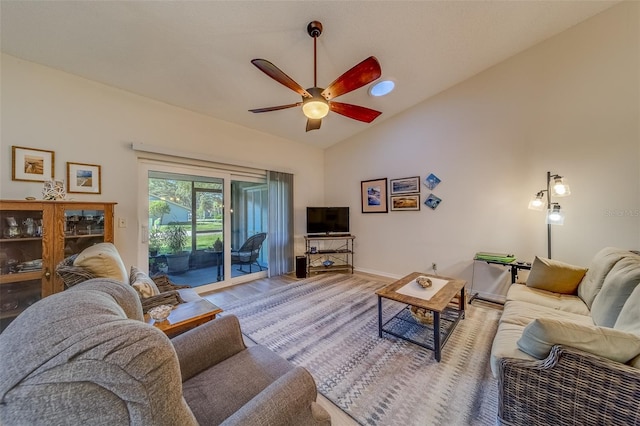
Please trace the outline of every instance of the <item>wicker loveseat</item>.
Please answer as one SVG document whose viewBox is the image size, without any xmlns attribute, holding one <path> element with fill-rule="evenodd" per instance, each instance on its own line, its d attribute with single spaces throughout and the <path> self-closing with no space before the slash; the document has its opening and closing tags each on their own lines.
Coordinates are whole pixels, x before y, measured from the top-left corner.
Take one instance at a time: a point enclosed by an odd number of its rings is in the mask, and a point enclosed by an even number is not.
<svg viewBox="0 0 640 426">
<path fill-rule="evenodd" d="M 67 257 L 57 265 L 56 272 L 62 279 L 66 289 L 93 278 L 110 278 L 128 283 L 136 289 L 140 297 L 144 314 L 157 305 L 175 305 L 200 298 L 189 285 L 183 285 L 172 283 L 168 276 L 163 274 L 150 277 L 133 265 L 128 272 L 115 246 L 110 243 L 102 243 L 89 247 L 80 253 Z"/>
<path fill-rule="evenodd" d="M 499 383 L 498 423 L 506 425 L 640 425 L 640 255 L 631 251 L 613 248 L 605 248 L 595 255 L 588 269 L 536 257 L 526 285 L 517 284 L 510 287 L 504 309 L 492 347 L 491 368 Z"/>
</svg>

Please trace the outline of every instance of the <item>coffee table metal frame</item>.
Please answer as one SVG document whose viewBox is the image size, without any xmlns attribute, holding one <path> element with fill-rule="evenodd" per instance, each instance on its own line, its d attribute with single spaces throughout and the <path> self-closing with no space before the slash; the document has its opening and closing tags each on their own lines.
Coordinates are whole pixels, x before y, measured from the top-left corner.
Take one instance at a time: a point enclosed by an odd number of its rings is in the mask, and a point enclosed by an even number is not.
<svg viewBox="0 0 640 426">
<path fill-rule="evenodd" d="M 436 361 L 440 362 L 442 348 L 448 340 L 458 323 L 465 315 L 465 293 L 464 289 L 466 282 L 463 280 L 414 272 L 376 292 L 378 299 L 378 321 L 379 337 L 386 333 L 433 351 Z M 419 276 L 426 276 L 434 278 L 448 280 L 447 284 L 428 300 L 420 299 L 395 292 Z M 392 321 L 411 321 L 416 326 L 421 327 L 433 332 L 433 345 L 426 341 L 419 341 L 410 337 L 405 333 L 394 331 L 392 327 L 387 327 Z M 412 318 L 408 319 L 406 311 L 411 305 L 428 310 L 433 313 L 433 324 L 423 324 Z M 383 323 L 382 300 L 384 298 L 403 303 L 407 305 L 390 319 Z M 459 297 L 456 310 L 450 306 L 457 293 Z"/>
</svg>

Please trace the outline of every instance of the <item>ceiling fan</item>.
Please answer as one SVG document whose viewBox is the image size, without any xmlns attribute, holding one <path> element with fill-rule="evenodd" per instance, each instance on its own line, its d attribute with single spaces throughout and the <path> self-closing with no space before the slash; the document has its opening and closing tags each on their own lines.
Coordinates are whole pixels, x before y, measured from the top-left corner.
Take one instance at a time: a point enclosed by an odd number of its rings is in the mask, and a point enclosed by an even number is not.
<svg viewBox="0 0 640 426">
<path fill-rule="evenodd" d="M 364 60 L 350 69 L 335 80 L 325 89 L 317 87 L 316 41 L 322 32 L 322 24 L 316 20 L 308 24 L 307 31 L 314 41 L 314 86 L 306 90 L 273 64 L 265 59 L 252 59 L 252 64 L 276 81 L 301 95 L 303 100 L 297 103 L 249 110 L 254 113 L 259 113 L 279 110 L 301 106 L 307 120 L 306 131 L 320 129 L 322 119 L 331 111 L 359 121 L 369 123 L 379 116 L 381 112 L 360 106 L 332 101 L 332 99 L 357 89 L 381 77 L 381 68 L 376 58 L 372 56 Z"/>
</svg>

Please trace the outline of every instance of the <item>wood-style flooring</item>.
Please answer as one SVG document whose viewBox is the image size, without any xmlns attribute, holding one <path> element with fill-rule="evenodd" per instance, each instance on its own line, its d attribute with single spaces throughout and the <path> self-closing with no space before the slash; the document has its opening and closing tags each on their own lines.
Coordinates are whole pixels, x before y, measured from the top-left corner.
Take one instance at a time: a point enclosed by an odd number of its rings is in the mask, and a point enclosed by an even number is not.
<svg viewBox="0 0 640 426">
<path fill-rule="evenodd" d="M 271 290 L 284 287 L 299 280 L 293 274 L 269 278 L 264 278 L 249 282 L 225 288 L 201 295 L 224 310 L 226 304 L 265 293 Z M 331 416 L 333 426 L 351 426 L 359 424 L 322 395 L 318 393 L 317 402 L 328 411 Z M 378 280 L 392 282 L 393 280 L 387 277 L 371 276 Z M 355 272 L 357 275 L 370 276 L 370 275 Z"/>
</svg>

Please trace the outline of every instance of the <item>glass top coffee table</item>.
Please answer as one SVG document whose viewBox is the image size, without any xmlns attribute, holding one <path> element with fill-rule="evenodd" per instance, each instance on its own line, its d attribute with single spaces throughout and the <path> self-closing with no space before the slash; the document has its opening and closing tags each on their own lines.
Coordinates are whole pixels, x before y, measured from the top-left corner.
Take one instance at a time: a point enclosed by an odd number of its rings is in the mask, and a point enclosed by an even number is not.
<svg viewBox="0 0 640 426">
<path fill-rule="evenodd" d="M 378 301 L 378 319 L 379 337 L 386 333 L 434 351 L 434 356 L 438 363 L 441 359 L 441 350 L 460 320 L 464 318 L 465 298 L 464 288 L 467 281 L 451 278 L 414 272 L 377 291 Z M 406 306 L 385 322 L 383 319 L 382 298 L 402 303 Z M 415 281 L 419 277 L 428 277 L 433 283 L 431 288 L 424 289 Z"/>
</svg>

